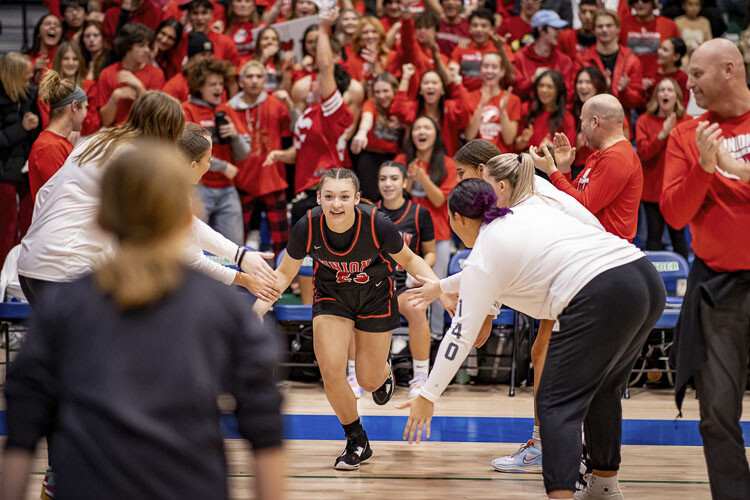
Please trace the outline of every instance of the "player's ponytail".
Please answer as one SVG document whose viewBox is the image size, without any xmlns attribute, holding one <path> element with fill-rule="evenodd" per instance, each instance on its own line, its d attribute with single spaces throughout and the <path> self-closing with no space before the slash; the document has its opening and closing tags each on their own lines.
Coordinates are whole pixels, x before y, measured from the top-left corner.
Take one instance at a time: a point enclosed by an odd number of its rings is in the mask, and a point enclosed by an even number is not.
<svg viewBox="0 0 750 500">
<path fill-rule="evenodd" d="M 40 83 L 39 90 L 39 97 L 42 102 L 50 106 L 50 115 L 52 119 L 66 111 L 63 109 L 73 102 L 77 102 L 81 104 L 87 101 L 87 97 L 84 91 L 72 81 L 64 78 L 56 70 L 50 69 L 46 71 Z"/>
<path fill-rule="evenodd" d="M 95 274 L 96 283 L 103 292 L 109 295 L 120 309 L 130 309 L 152 304 L 175 290 L 179 284 L 183 274 L 181 260 L 184 248 L 184 237 L 192 218 L 187 173 L 174 148 L 141 140 L 131 152 L 116 156 L 104 174 L 101 186 L 101 199 L 98 218 L 101 227 L 116 237 L 118 245 L 113 258 L 102 266 Z"/>
<path fill-rule="evenodd" d="M 470 219 L 480 219 L 483 223 L 487 223 L 513 212 L 508 208 L 504 208 L 497 207 L 497 198 L 491 186 L 486 182 L 477 178 L 471 178 L 462 181 L 455 186 L 449 195 L 448 200 L 448 206 L 451 213 L 456 213 Z"/>
<path fill-rule="evenodd" d="M 186 122 L 183 131 L 177 143 L 179 151 L 188 162 L 195 162 L 201 160 L 206 154 L 210 154 L 211 150 L 211 144 L 208 138 L 212 135 L 203 127 L 195 123 Z"/>
<path fill-rule="evenodd" d="M 487 162 L 485 169 L 491 179 L 497 182 L 503 181 L 507 182 L 511 191 L 511 195 L 509 199 L 508 206 L 512 207 L 536 194 L 534 182 L 534 177 L 535 173 L 533 161 L 530 155 L 525 153 L 519 154 L 512 154 L 508 153 L 495 156 Z"/>
</svg>

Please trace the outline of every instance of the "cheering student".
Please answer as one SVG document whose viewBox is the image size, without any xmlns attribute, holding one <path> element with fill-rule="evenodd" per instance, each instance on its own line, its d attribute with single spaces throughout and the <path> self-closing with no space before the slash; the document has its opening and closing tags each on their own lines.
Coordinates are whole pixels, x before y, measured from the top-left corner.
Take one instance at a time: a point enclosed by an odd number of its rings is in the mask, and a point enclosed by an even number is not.
<svg viewBox="0 0 750 500">
<path fill-rule="evenodd" d="M 215 498 L 228 499 L 227 466 L 216 401 L 220 394 L 229 393 L 237 400 L 238 432 L 252 444 L 256 472 L 255 487 L 258 498 L 281 499 L 283 489 L 281 398 L 274 381 L 276 350 L 272 335 L 259 324 L 235 292 L 184 266 L 181 259 L 192 217 L 187 173 L 174 148 L 136 142 L 132 151 L 114 158 L 101 178 L 100 202 L 93 208 L 93 218 L 117 245 L 113 255 L 88 276 L 45 290 L 36 305 L 33 326 L 9 372 L 5 388 L 7 437 L 0 488 L 6 500 L 25 499 L 34 450 L 40 438 L 52 434 L 51 458 L 56 470 L 55 495 L 59 498 Z"/>
<path fill-rule="evenodd" d="M 72 81 L 64 78 L 55 70 L 48 70 L 42 80 L 39 91 L 40 100 L 47 104 L 49 110 L 49 124 L 46 129 L 42 131 L 32 146 L 29 156 L 29 181 L 32 197 L 36 199 L 36 193 L 45 183 L 63 165 L 73 149 L 73 145 L 68 139 L 72 132 L 80 132 L 88 111 L 88 99 L 84 90 Z"/>
<path fill-rule="evenodd" d="M 464 263 L 456 313 L 438 351 L 431 375 L 418 397 L 399 407 L 411 409 L 403 439 L 419 442 L 424 429 L 428 439 L 434 406 L 473 347 L 485 344 L 491 329 L 480 329 L 496 303 L 540 319 L 559 320 L 560 330 L 551 334 L 541 380 L 536 395 L 544 453 L 542 468 L 545 487 L 550 498 L 573 498 L 582 454 L 581 429 L 582 422 L 594 471 L 584 491 L 577 496 L 583 499 L 618 498 L 617 472 L 620 462 L 622 413 L 621 400 L 632 368 L 648 335 L 661 314 L 666 298 L 664 283 L 652 264 L 636 247 L 615 236 L 588 226 L 541 201 L 500 209 L 491 186 L 480 179 L 465 179 L 453 189 L 448 202 L 452 228 L 472 251 Z M 423 278 L 425 284 L 412 292 L 416 303 L 423 306 L 441 295 L 442 282 Z M 546 147 L 544 161 L 554 162 Z"/>
<path fill-rule="evenodd" d="M 286 289 L 297 274 L 304 258 L 308 254 L 314 261 L 313 341 L 316 359 L 323 379 L 326 395 L 344 430 L 347 441 L 345 449 L 333 464 L 337 470 L 357 470 L 373 453 L 358 414 L 356 400 L 346 376 L 348 349 L 354 335 L 357 379 L 363 389 L 371 393 L 376 404 L 385 405 L 392 397 L 395 385 L 388 357 L 390 350 L 392 330 L 400 325 L 399 312 L 391 275 L 392 268 L 388 256 L 414 276 L 424 273 L 432 279 L 438 279 L 428 264 L 409 249 L 395 225 L 372 205 L 360 205 L 359 181 L 351 169 L 336 168 L 326 170 L 319 183 L 317 201 L 320 206 L 310 210 L 293 226 L 287 251 L 275 273 L 277 288 Z M 258 299 L 252 309 L 262 315 L 270 309 L 272 302 Z"/>
<path fill-rule="evenodd" d="M 467 90 L 472 91 L 478 90 L 482 86 L 483 80 L 480 74 L 481 62 L 485 54 L 497 51 L 506 51 L 506 45 L 502 43 L 496 45 L 496 41 L 502 41 L 499 37 L 493 36 L 494 26 L 494 19 L 492 14 L 488 9 L 478 8 L 469 15 L 469 32 L 472 40 L 468 47 L 456 47 L 451 54 L 451 60 L 459 64 L 462 83 Z"/>
</svg>

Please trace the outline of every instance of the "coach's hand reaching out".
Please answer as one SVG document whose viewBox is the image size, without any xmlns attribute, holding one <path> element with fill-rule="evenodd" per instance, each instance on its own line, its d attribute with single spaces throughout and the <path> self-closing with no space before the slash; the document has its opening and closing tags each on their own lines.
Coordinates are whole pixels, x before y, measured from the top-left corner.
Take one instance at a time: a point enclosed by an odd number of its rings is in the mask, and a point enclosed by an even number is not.
<svg viewBox="0 0 750 500">
<path fill-rule="evenodd" d="M 425 439 L 429 439 L 431 431 L 431 421 L 434 411 L 434 403 L 421 396 L 417 397 L 395 407 L 398 409 L 404 409 L 409 408 L 410 412 L 403 434 L 403 439 L 408 441 L 411 445 L 415 441 L 420 443 L 423 432 L 426 431 Z"/>
<path fill-rule="evenodd" d="M 418 275 L 415 277 L 422 285 L 421 287 L 410 289 L 405 292 L 411 305 L 419 309 L 426 309 L 433 301 L 438 299 L 442 295 L 442 291 L 440 287 L 440 281 Z"/>
</svg>

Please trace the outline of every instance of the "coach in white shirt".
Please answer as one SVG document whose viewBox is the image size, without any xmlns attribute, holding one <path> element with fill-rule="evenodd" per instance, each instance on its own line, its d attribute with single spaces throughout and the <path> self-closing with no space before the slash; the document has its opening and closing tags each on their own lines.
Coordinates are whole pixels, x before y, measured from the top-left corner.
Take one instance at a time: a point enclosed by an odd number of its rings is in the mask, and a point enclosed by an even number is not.
<svg viewBox="0 0 750 500">
<path fill-rule="evenodd" d="M 560 331 L 552 333 L 537 399 L 544 453 L 543 469 L 544 483 L 550 498 L 573 498 L 582 451 L 581 422 L 585 426 L 587 445 L 594 473 L 587 489 L 575 498 L 598 498 L 605 490 L 611 498 L 620 498 L 616 475 L 620 463 L 621 425 L 621 398 L 634 362 L 647 336 L 663 310 L 666 294 L 662 280 L 644 254 L 628 242 L 579 221 L 543 203 L 521 204 L 510 209 L 497 207 L 497 198 L 490 185 L 477 179 L 469 179 L 457 184 L 448 198 L 451 227 L 472 251 L 464 265 L 460 282 L 459 299 L 453 322 L 442 342 L 431 374 L 419 397 L 409 402 L 410 416 L 404 434 L 411 442 L 430 421 L 434 406 L 473 346 L 483 344 L 488 336 L 478 337 L 481 325 L 495 303 L 504 305 L 535 318 L 560 321 Z M 441 282 L 426 281 L 425 285 L 413 292 L 416 301 L 426 305 L 448 289 L 441 289 Z"/>
</svg>

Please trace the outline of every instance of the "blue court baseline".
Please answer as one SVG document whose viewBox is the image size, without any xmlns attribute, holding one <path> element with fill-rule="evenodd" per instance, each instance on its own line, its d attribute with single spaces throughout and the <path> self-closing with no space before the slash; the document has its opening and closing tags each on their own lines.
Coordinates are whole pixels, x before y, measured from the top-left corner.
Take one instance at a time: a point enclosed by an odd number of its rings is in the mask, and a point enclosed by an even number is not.
<svg viewBox="0 0 750 500">
<path fill-rule="evenodd" d="M 528 439 L 533 425 L 533 418 L 485 417 L 434 417 L 432 421 L 430 441 L 443 442 L 518 443 Z M 623 445 L 702 446 L 697 420 L 623 420 Z M 298 440 L 343 440 L 343 432 L 335 415 L 284 415 L 284 438 Z M 362 419 L 370 439 L 380 441 L 400 441 L 407 418 L 403 416 L 364 416 Z M 240 439 L 236 420 L 233 415 L 222 415 L 220 423 L 225 439 Z M 745 443 L 750 442 L 750 422 L 741 422 Z M 0 436 L 6 436 L 5 419 L 5 411 L 0 411 Z"/>
</svg>

